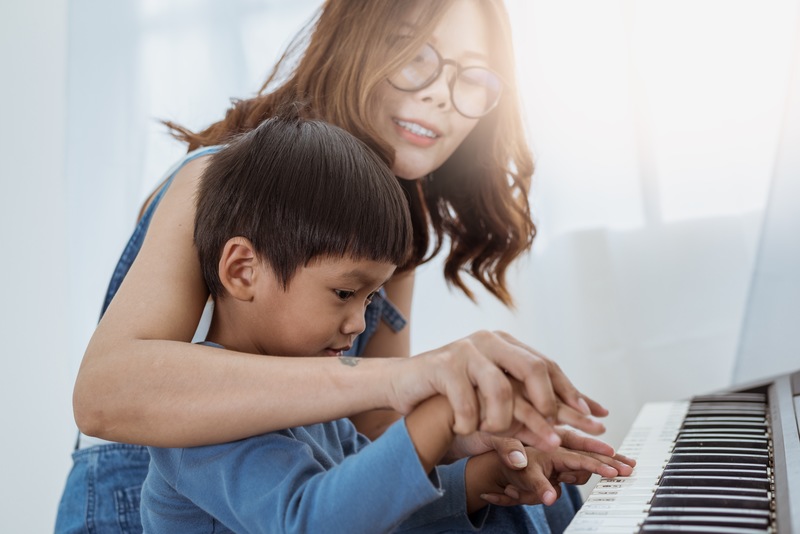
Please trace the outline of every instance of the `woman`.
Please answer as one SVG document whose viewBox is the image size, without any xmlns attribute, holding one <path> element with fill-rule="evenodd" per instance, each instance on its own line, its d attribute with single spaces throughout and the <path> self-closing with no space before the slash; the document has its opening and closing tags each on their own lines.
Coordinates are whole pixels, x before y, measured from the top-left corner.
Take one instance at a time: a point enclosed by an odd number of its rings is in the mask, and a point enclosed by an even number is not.
<svg viewBox="0 0 800 534">
<path fill-rule="evenodd" d="M 466 0 L 419 1 L 329 0 L 322 8 L 315 24 L 288 49 L 257 97 L 236 102 L 223 119 L 198 134 L 169 124 L 191 151 L 152 198 L 112 280 L 104 314 L 84 356 L 74 391 L 75 418 L 83 433 L 124 443 L 96 445 L 79 449 L 60 508 L 57 531 L 109 530 L 138 531 L 138 491 L 147 468 L 146 451 L 133 443 L 177 448 L 230 441 L 282 428 L 350 416 L 362 432 L 374 438 L 397 417 L 436 392 L 447 396 L 456 412 L 456 431 L 466 436 L 477 429 L 501 433 L 515 421 L 524 428 L 515 435 L 545 450 L 558 446 L 559 436 L 551 423 L 562 422 L 595 434 L 603 430 L 589 415 L 606 415 L 606 410 L 576 390 L 555 364 L 506 334 L 480 332 L 409 360 L 409 328 L 402 328 L 410 312 L 415 267 L 449 246 L 444 278 L 471 296 L 460 275 L 465 270 L 505 304 L 512 303 L 504 280 L 509 263 L 529 248 L 535 233 L 527 200 L 533 163 L 524 139 L 515 85 L 508 19 L 501 1 Z M 364 360 L 328 358 L 313 365 L 288 359 L 227 353 L 190 343 L 208 296 L 192 243 L 195 186 L 208 154 L 235 134 L 254 128 L 282 103 L 304 101 L 306 114 L 340 125 L 363 140 L 388 162 L 408 195 L 414 221 L 416 253 L 408 266 L 385 285 L 385 299 L 368 307 L 368 328 L 353 351 Z M 519 462 L 519 441 L 466 439 L 454 454 L 468 454 L 491 445 L 511 464 Z M 599 440 L 580 441 L 572 434 L 559 432 L 566 446 L 613 455 Z"/>
</svg>

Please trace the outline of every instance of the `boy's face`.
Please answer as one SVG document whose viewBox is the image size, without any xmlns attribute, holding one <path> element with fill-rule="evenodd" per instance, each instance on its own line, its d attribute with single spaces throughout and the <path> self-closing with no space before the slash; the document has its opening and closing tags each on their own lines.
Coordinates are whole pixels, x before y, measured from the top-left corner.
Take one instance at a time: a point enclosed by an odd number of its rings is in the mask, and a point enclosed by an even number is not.
<svg viewBox="0 0 800 534">
<path fill-rule="evenodd" d="M 396 266 L 392 264 L 373 261 L 323 257 L 313 260 L 308 266 L 299 268 L 285 290 L 269 268 L 259 264 L 263 271 L 256 281 L 252 300 L 246 317 L 233 326 L 237 334 L 238 350 L 255 353 L 288 356 L 337 356 L 351 347 L 355 337 L 365 329 L 364 312 L 372 297 L 391 276 Z"/>
</svg>

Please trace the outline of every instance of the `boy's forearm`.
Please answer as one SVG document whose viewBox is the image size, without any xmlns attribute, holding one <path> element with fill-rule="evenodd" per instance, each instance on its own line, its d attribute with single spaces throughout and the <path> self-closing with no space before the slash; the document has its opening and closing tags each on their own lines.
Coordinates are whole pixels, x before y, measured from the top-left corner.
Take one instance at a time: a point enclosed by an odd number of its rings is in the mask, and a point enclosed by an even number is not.
<svg viewBox="0 0 800 534">
<path fill-rule="evenodd" d="M 415 408 L 406 418 L 406 426 L 410 437 L 424 470 L 429 473 L 438 463 L 451 446 L 454 438 L 453 428 L 454 424 L 454 415 L 449 403 L 444 396 L 435 396 L 425 401 Z"/>
</svg>

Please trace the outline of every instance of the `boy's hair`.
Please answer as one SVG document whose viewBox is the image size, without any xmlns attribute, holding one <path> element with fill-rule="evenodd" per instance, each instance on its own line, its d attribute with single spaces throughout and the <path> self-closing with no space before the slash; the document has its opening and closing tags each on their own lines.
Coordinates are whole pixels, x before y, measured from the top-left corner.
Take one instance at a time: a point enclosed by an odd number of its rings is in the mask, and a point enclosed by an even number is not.
<svg viewBox="0 0 800 534">
<path fill-rule="evenodd" d="M 242 236 L 251 241 L 258 257 L 269 265 L 285 288 L 298 269 L 319 256 L 349 257 L 404 265 L 412 248 L 412 227 L 407 202 L 402 189 L 386 164 L 363 143 L 342 129 L 319 120 L 301 119 L 297 113 L 285 112 L 267 120 L 253 130 L 236 138 L 212 157 L 202 176 L 196 199 L 194 238 L 206 284 L 213 297 L 223 296 L 225 292 L 218 273 L 220 257 L 226 242 L 233 237 Z"/>
</svg>

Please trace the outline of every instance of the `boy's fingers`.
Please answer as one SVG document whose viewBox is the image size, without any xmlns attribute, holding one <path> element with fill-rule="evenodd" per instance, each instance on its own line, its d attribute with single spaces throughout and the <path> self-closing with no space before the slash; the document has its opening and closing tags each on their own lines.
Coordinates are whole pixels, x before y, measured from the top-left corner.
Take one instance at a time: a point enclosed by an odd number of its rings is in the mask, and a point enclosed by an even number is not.
<svg viewBox="0 0 800 534">
<path fill-rule="evenodd" d="M 523 469 L 528 465 L 527 454 L 522 443 L 518 439 L 506 437 L 491 436 L 491 441 L 494 448 L 497 452 L 501 460 L 508 468 L 516 470 Z"/>
<path fill-rule="evenodd" d="M 498 506 L 514 506 L 520 503 L 514 499 L 503 494 L 489 493 L 487 494 L 481 494 L 480 497 L 491 504 Z"/>
</svg>

